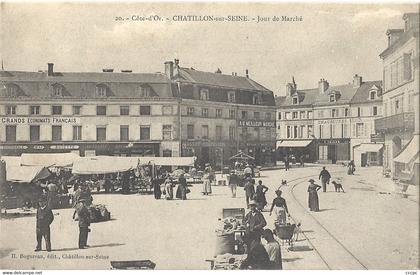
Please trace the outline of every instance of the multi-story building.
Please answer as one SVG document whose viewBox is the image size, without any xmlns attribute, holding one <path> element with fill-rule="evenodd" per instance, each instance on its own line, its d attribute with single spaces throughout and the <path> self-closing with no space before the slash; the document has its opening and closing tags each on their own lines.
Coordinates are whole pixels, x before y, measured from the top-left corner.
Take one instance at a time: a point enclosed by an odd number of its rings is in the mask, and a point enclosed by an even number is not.
<svg viewBox="0 0 420 275">
<path fill-rule="evenodd" d="M 240 150 L 254 157 L 257 165 L 261 165 L 274 162 L 275 156 L 275 106 L 273 92 L 250 79 L 247 71 L 245 76 L 230 75 L 222 74 L 219 69 L 214 73 L 199 71 L 192 68 L 184 68 L 179 66 L 179 61 L 175 59 L 175 63 L 166 62 L 166 73 L 178 91 L 181 99 L 181 144 L 182 156 L 197 156 L 199 163 L 203 164 L 209 162 L 218 167 L 229 165 L 229 157 L 235 154 Z"/>
<path fill-rule="evenodd" d="M 390 171 L 394 178 L 413 178 L 413 174 L 415 174 L 414 163 L 418 163 L 419 149 L 419 57 L 419 13 L 406 13 L 403 18 L 405 24 L 404 29 L 390 29 L 386 32 L 388 39 L 388 47 L 379 55 L 383 61 L 383 81 L 384 85 L 383 100 L 383 118 L 375 120 L 375 128 L 377 132 L 383 134 L 385 141 L 384 164 L 385 172 Z"/>
<path fill-rule="evenodd" d="M 361 76 L 355 75 L 352 83 L 336 86 L 330 86 L 327 80 L 321 79 L 318 84 L 318 88 L 306 90 L 299 90 L 289 93 L 290 89 L 296 89 L 296 83 L 288 84 L 286 98 L 279 99 L 278 112 L 278 142 L 279 151 L 285 154 L 294 154 L 298 155 L 305 154 L 305 161 L 315 161 L 323 163 L 336 163 L 354 159 L 358 165 L 379 165 L 382 144 L 371 144 L 371 135 L 375 133 L 372 121 L 381 113 L 381 81 L 371 81 L 363 82 Z"/>
<path fill-rule="evenodd" d="M 175 63 L 165 62 L 165 73 L 140 74 L 127 71 L 117 73 L 109 69 L 99 73 L 68 73 L 54 72 L 53 64 L 49 64 L 47 72 L 30 72 L 0 71 L 0 153 L 4 155 L 19 155 L 25 152 L 76 152 L 81 155 L 174 156 L 197 156 L 200 164 L 208 162 L 218 166 L 227 165 L 230 157 L 240 150 L 254 156 L 257 164 L 272 163 L 275 147 L 275 107 L 273 93 L 246 76 L 228 75 L 198 71 L 193 69 L 180 68 L 177 59 Z"/>
</svg>

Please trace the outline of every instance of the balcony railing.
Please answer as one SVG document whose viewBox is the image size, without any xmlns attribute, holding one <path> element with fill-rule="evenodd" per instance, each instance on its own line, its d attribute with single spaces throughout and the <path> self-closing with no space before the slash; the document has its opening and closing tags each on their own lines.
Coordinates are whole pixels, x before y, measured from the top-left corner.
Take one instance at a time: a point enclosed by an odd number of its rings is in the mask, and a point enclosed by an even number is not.
<svg viewBox="0 0 420 275">
<path fill-rule="evenodd" d="M 378 132 L 391 132 L 397 130 L 414 130 L 415 122 L 414 112 L 406 112 L 382 118 L 380 118 L 375 120 L 375 130 Z"/>
</svg>

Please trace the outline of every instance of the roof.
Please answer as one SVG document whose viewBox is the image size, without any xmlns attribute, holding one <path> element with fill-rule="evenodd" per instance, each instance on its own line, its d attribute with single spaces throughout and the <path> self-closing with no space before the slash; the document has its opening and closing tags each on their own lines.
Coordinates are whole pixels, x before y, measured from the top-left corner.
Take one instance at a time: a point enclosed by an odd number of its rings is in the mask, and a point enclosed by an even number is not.
<svg viewBox="0 0 420 275">
<path fill-rule="evenodd" d="M 287 97 L 285 96 L 276 96 L 275 99 L 275 104 L 276 106 L 280 106 L 283 105 L 283 104 Z"/>
<path fill-rule="evenodd" d="M 396 41 L 392 44 L 379 55 L 382 58 L 384 58 L 393 52 L 399 47 L 403 45 L 410 39 L 413 37 L 418 38 L 419 36 L 419 26 L 412 28 L 407 31 L 403 32 L 400 36 L 397 41 Z"/>
<path fill-rule="evenodd" d="M 358 89 L 353 97 L 350 102 L 353 103 L 366 103 L 369 98 L 369 91 L 376 86 L 381 92 L 382 88 L 382 81 L 366 81 L 368 82 L 363 82 L 363 83 L 359 89 Z M 376 96 L 378 96 L 376 100 L 382 100 L 382 93 L 380 93 Z"/>
<path fill-rule="evenodd" d="M 95 87 L 99 84 L 105 84 L 110 88 L 110 97 L 125 98 L 137 98 L 141 97 L 139 90 L 139 86 L 148 85 L 158 97 L 173 97 L 171 89 L 170 81 L 164 74 L 158 73 L 113 73 L 83 72 L 55 73 L 54 76 L 48 76 L 46 72 L 1 71 L 0 78 L 0 84 L 5 84 L 12 83 L 18 85 L 23 95 L 34 98 L 43 98 L 50 97 L 51 93 L 51 86 L 58 83 L 64 87 L 63 94 L 65 98 L 94 98 L 96 92 Z"/>
<path fill-rule="evenodd" d="M 251 79 L 247 77 L 239 76 L 235 76 L 218 73 L 205 72 L 187 68 L 179 68 L 178 75 L 180 79 L 184 81 L 214 86 L 219 86 L 226 87 L 234 89 L 253 90 L 271 92 L 271 91 Z"/>
<path fill-rule="evenodd" d="M 315 100 L 314 105 L 330 105 L 345 104 L 349 103 L 358 90 L 358 87 L 353 86 L 353 82 L 348 84 L 335 86 L 331 86 L 323 93 L 318 95 Z M 333 93 L 339 94 L 339 95 L 334 102 L 330 102 L 330 95 Z"/>
</svg>

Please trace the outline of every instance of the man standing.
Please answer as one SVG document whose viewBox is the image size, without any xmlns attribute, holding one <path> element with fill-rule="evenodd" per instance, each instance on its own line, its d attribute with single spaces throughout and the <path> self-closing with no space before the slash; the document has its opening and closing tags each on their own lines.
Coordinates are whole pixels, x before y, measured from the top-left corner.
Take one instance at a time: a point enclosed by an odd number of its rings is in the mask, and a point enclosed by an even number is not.
<svg viewBox="0 0 420 275">
<path fill-rule="evenodd" d="M 51 251 L 50 230 L 50 224 L 53 222 L 54 218 L 52 211 L 48 206 L 46 201 L 44 200 L 46 199 L 40 199 L 39 204 L 36 215 L 36 231 L 37 245 L 35 251 L 37 252 L 41 250 L 42 244 L 42 237 L 44 237 L 46 245 L 46 249 L 49 253 Z"/>
<path fill-rule="evenodd" d="M 252 175 L 252 169 L 250 165 L 248 164 L 247 164 L 245 169 L 244 170 L 245 177 L 251 177 Z"/>
<path fill-rule="evenodd" d="M 322 184 L 323 192 L 326 192 L 326 185 L 329 184 L 329 183 L 331 176 L 329 172 L 327 171 L 325 165 L 320 173 L 319 178 L 320 179 Z"/>
<path fill-rule="evenodd" d="M 239 180 L 240 180 L 238 176 L 235 172 L 236 171 L 232 170 L 229 179 L 229 186 L 231 190 L 232 196 L 232 198 L 236 198 L 236 193 L 237 185 L 239 184 Z"/>
<path fill-rule="evenodd" d="M 79 249 L 84 249 L 88 247 L 87 243 L 88 233 L 91 230 L 89 229 L 90 223 L 90 215 L 86 205 L 86 199 L 82 198 L 80 198 L 78 203 L 76 207 L 76 209 L 73 215 L 74 220 L 76 213 L 78 217 L 79 233 Z"/>
<path fill-rule="evenodd" d="M 251 208 L 250 212 L 245 216 L 243 220 L 243 224 L 245 225 L 245 236 L 246 234 L 249 242 L 248 244 L 247 242 L 248 248 L 253 239 L 254 240 L 260 240 L 261 235 L 263 231 L 263 229 L 267 224 L 265 219 L 263 215 L 257 208 L 257 204 L 255 201 L 251 201 L 249 204 Z"/>
<path fill-rule="evenodd" d="M 246 201 L 247 207 L 248 209 L 250 207 L 249 202 L 249 201 L 253 199 L 255 194 L 255 188 L 254 186 L 255 180 L 254 180 L 249 177 L 245 179 L 245 183 L 244 188 L 246 197 Z"/>
</svg>

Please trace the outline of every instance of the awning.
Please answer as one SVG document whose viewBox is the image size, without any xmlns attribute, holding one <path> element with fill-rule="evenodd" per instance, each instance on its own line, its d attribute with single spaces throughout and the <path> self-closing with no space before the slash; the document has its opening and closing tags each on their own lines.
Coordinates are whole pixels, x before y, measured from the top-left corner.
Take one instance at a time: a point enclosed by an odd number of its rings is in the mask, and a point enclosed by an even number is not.
<svg viewBox="0 0 420 275">
<path fill-rule="evenodd" d="M 124 157 L 102 156 L 98 156 L 94 157 L 82 157 L 77 160 L 73 163 L 72 174 L 106 174 L 111 173 L 122 172 L 130 170 L 137 168 L 139 161 L 137 157 Z"/>
<path fill-rule="evenodd" d="M 408 144 L 403 149 L 394 159 L 394 162 L 405 163 L 409 163 L 414 160 L 417 155 L 418 157 L 419 151 L 419 136 L 418 134 L 413 136 L 413 137 Z"/>
<path fill-rule="evenodd" d="M 277 143 L 277 147 L 305 147 L 309 145 L 312 141 L 313 140 L 286 140 L 282 141 L 278 141 Z"/>
<path fill-rule="evenodd" d="M 152 164 L 162 166 L 194 166 L 194 165 L 196 158 L 194 157 L 139 157 L 140 164 Z"/>
<path fill-rule="evenodd" d="M 242 152 L 239 152 L 239 153 L 229 158 L 230 160 L 234 159 L 247 160 L 251 159 L 254 160 L 254 157 L 251 156 Z"/>
<path fill-rule="evenodd" d="M 78 154 L 72 153 L 59 153 L 37 154 L 25 154 L 25 153 L 21 155 L 21 165 L 28 166 L 43 166 L 48 167 L 52 166 L 61 167 L 67 167 L 71 166 L 76 160 L 80 158 Z"/>
<path fill-rule="evenodd" d="M 50 176 L 51 172 L 46 168 L 41 166 L 18 166 L 10 165 L 12 166 L 7 166 L 6 171 L 6 177 L 7 181 L 13 182 L 26 183 L 31 183 L 32 181 L 44 179 Z"/>
<path fill-rule="evenodd" d="M 361 144 L 357 146 L 356 146 L 355 150 L 361 151 L 364 152 L 377 152 L 383 148 L 383 144 L 379 143 L 363 143 L 365 144 Z"/>
</svg>

